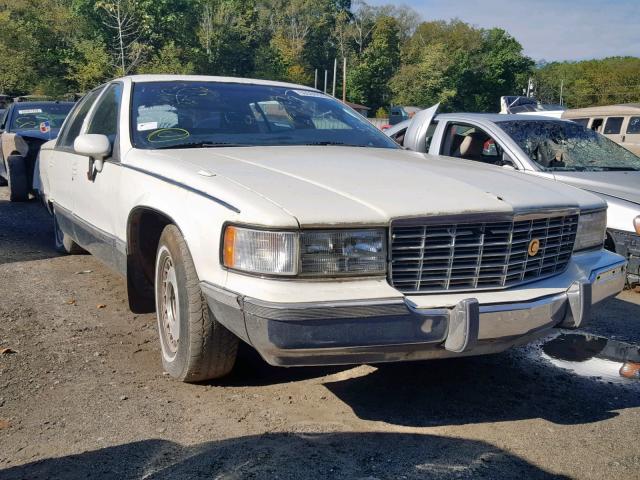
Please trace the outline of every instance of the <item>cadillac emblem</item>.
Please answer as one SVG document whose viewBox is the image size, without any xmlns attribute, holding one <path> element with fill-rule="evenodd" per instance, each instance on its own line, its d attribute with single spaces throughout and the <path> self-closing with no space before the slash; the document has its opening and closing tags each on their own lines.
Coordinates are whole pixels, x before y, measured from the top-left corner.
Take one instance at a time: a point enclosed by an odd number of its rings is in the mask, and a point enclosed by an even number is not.
<svg viewBox="0 0 640 480">
<path fill-rule="evenodd" d="M 529 244 L 528 248 L 528 252 L 529 256 L 533 257 L 537 255 L 540 249 L 540 243 L 539 239 L 532 239 Z"/>
</svg>

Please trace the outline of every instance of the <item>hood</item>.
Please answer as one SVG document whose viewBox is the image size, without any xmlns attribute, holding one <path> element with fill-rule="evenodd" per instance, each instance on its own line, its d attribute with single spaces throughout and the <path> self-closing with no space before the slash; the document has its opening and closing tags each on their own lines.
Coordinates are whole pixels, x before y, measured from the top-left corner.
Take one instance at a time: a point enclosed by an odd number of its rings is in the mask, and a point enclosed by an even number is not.
<svg viewBox="0 0 640 480">
<path fill-rule="evenodd" d="M 554 173 L 554 177 L 559 181 L 599 194 L 601 194 L 638 204 L 640 204 L 640 172 L 636 171 L 618 171 L 616 172 L 568 172 Z"/>
<path fill-rule="evenodd" d="M 478 212 L 501 212 L 562 207 L 596 208 L 605 205 L 602 200 L 586 192 L 552 181 L 538 178 L 493 166 L 441 157 L 435 157 L 403 150 L 347 147 L 296 146 L 292 147 L 252 147 L 150 151 L 136 150 L 132 157 L 139 166 L 175 179 L 230 202 L 242 210 L 242 197 L 227 199 L 220 190 L 220 177 L 235 186 L 239 185 L 284 210 L 296 218 L 301 226 L 336 224 L 387 224 L 391 218 L 458 214 Z M 197 174 L 203 169 L 214 174 L 215 181 Z M 255 195 L 245 195 L 254 201 Z"/>
</svg>

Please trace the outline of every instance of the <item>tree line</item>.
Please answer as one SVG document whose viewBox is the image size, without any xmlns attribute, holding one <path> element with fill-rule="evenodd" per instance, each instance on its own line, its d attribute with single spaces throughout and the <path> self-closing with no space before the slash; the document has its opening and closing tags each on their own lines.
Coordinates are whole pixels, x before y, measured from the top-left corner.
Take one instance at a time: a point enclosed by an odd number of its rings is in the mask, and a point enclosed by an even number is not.
<svg viewBox="0 0 640 480">
<path fill-rule="evenodd" d="M 323 88 L 325 69 L 332 89 L 334 59 L 347 60 L 347 99 L 377 110 L 396 104 L 427 106 L 440 101 L 443 110 L 497 111 L 500 95 L 520 94 L 533 74 L 544 100 L 557 94 L 557 78 L 566 78 L 566 103 L 596 102 L 610 100 L 602 95 L 607 68 L 619 72 L 615 86 L 632 100 L 640 98 L 637 82 L 640 59 L 614 59 L 591 67 L 578 64 L 553 64 L 538 66 L 524 54 L 520 43 L 502 28 L 480 29 L 458 20 L 424 22 L 413 9 L 393 5 L 373 6 L 358 0 L 0 0 L 0 94 L 36 94 L 58 96 L 72 92 L 81 93 L 111 78 L 132 73 L 186 73 L 265 78 L 314 85 L 318 70 L 318 88 Z M 342 75 L 339 71 L 336 91 L 341 92 Z"/>
</svg>

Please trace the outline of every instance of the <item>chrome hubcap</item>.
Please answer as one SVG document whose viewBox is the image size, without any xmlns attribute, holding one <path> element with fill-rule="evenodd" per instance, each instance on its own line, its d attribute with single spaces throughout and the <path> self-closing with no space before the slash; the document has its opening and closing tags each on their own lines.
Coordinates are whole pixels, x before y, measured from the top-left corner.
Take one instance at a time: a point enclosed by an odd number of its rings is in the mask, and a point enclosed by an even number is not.
<svg viewBox="0 0 640 480">
<path fill-rule="evenodd" d="M 169 357 L 174 357 L 178 349 L 180 334 L 179 311 L 179 304 L 177 290 L 177 283 L 175 269 L 171 258 L 168 254 L 162 261 L 161 268 L 161 307 L 160 312 L 161 316 L 160 321 L 162 333 L 164 337 L 166 349 Z"/>
</svg>

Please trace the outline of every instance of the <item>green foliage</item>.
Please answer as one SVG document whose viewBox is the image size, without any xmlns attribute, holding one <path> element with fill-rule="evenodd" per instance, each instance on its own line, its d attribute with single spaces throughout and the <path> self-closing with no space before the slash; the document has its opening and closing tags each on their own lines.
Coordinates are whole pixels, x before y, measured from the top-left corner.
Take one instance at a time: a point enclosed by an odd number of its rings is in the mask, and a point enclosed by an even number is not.
<svg viewBox="0 0 640 480">
<path fill-rule="evenodd" d="M 379 111 L 391 104 L 427 106 L 440 101 L 443 110 L 498 111 L 499 96 L 521 93 L 530 76 L 534 77 L 537 97 L 545 101 L 559 101 L 560 82 L 564 82 L 564 101 L 571 106 L 640 101 L 640 58 L 615 58 L 573 63 L 552 63 L 536 67 L 523 53 L 521 45 L 503 29 L 479 29 L 459 20 L 420 22 L 417 13 L 409 8 L 392 4 L 375 6 L 359 0 L 0 0 L 0 92 L 15 95 L 33 93 L 56 95 L 87 90 L 115 76 L 131 73 L 189 73 L 264 78 L 312 85 L 316 68 L 321 90 L 326 69 L 329 73 L 328 86 L 332 88 L 334 59 L 338 59 L 336 94 L 342 93 L 342 58 L 348 60 L 347 99 Z"/>
<path fill-rule="evenodd" d="M 383 107 L 381 107 L 377 109 L 375 113 L 375 118 L 381 119 L 384 118 L 388 118 L 388 111 Z"/>
<path fill-rule="evenodd" d="M 191 74 L 195 71 L 192 62 L 186 62 L 182 60 L 183 53 L 182 49 L 176 47 L 172 41 L 163 46 L 157 54 L 148 62 L 139 68 L 139 73 L 148 74 Z"/>
<path fill-rule="evenodd" d="M 380 17 L 377 21 L 373 30 L 371 42 L 364 51 L 360 63 L 349 72 L 348 85 L 349 99 L 375 109 L 389 104 L 390 96 L 389 82 L 400 63 L 400 44 L 398 23 L 391 17 Z"/>
<path fill-rule="evenodd" d="M 68 67 L 67 79 L 77 86 L 79 92 L 84 92 L 107 80 L 111 75 L 113 71 L 109 55 L 103 43 L 98 39 L 83 39 L 76 42 L 63 60 Z"/>
<path fill-rule="evenodd" d="M 512 94 L 519 91 L 522 84 L 526 82 L 534 63 L 523 55 L 521 45 L 502 29 L 477 29 L 456 19 L 448 23 L 440 21 L 421 23 L 407 43 L 403 51 L 404 64 L 390 82 L 394 103 L 427 106 L 440 102 L 444 111 L 498 111 L 500 96 Z"/>
<path fill-rule="evenodd" d="M 599 60 L 593 60 L 577 62 L 556 62 L 543 65 L 538 68 L 534 77 L 536 89 L 536 95 L 540 100 L 550 103 L 559 103 L 562 85 L 563 102 L 570 108 L 625 103 L 640 102 L 640 58 L 632 57 L 612 57 Z"/>
</svg>

